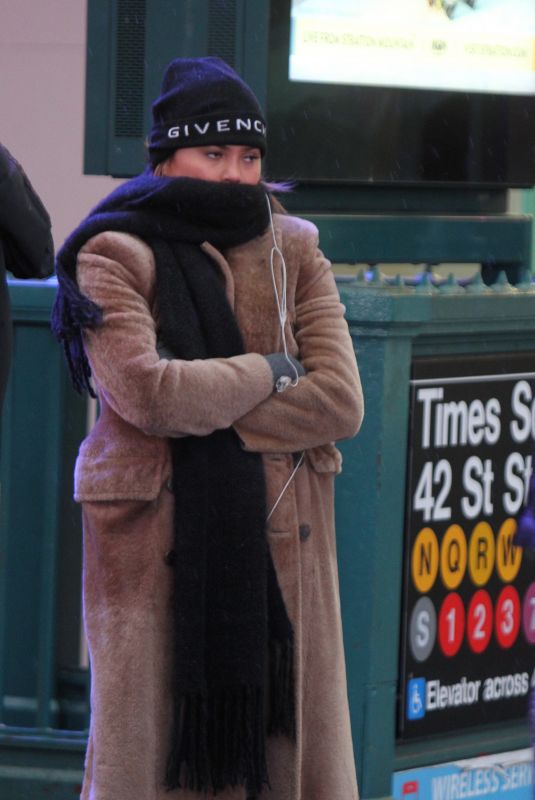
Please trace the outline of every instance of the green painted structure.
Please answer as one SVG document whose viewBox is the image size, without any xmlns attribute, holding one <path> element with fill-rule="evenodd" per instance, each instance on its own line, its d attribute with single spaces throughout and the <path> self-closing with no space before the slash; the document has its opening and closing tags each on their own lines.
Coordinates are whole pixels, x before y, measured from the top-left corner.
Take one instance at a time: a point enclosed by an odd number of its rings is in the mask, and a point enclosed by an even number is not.
<svg viewBox="0 0 535 800">
<path fill-rule="evenodd" d="M 323 248 L 333 261 L 366 265 L 389 262 L 436 264 L 467 261 L 482 264 L 489 286 L 477 279 L 462 288 L 452 277 L 437 289 L 427 272 L 416 285 L 384 279 L 376 266 L 365 276 L 340 280 L 340 291 L 357 352 L 365 391 L 366 419 L 358 438 L 342 444 L 345 468 L 337 483 L 337 523 L 342 600 L 351 713 L 362 798 L 373 800 L 389 797 L 391 772 L 412 766 L 525 746 L 528 740 L 525 723 L 480 727 L 469 733 L 431 737 L 405 745 L 396 744 L 395 732 L 409 399 L 410 361 L 415 355 L 508 352 L 535 350 L 535 290 L 530 278 L 532 219 L 525 215 L 346 214 L 309 216 L 319 226 Z M 10 286 L 15 328 L 14 364 L 2 420 L 0 534 L 0 793 L 2 800 L 31 800 L 42 797 L 71 800 L 79 793 L 88 720 L 88 672 L 80 666 L 80 516 L 72 498 L 72 469 L 77 448 L 86 431 L 86 403 L 71 390 L 61 351 L 50 334 L 48 321 L 55 291 L 54 281 L 41 284 L 14 281 Z"/>
<path fill-rule="evenodd" d="M 492 289 L 481 284 L 462 289 L 451 281 L 436 289 L 427 278 L 416 288 L 387 285 L 376 273 L 369 282 L 342 285 L 341 293 L 356 346 L 364 388 L 366 408 L 365 422 L 358 438 L 343 445 L 344 469 L 337 485 L 337 527 L 352 726 L 356 743 L 361 793 L 364 798 L 388 798 L 392 771 L 520 748 L 529 744 L 526 723 L 480 727 L 466 733 L 459 732 L 402 745 L 395 744 L 395 719 L 398 672 L 400 615 L 405 511 L 405 477 L 407 458 L 410 368 L 414 356 L 510 352 L 535 349 L 535 292 L 531 282 L 515 289 L 501 278 Z"/>
<path fill-rule="evenodd" d="M 83 729 L 87 725 L 86 676 L 79 668 L 81 548 L 79 514 L 71 498 L 73 459 L 86 427 L 86 404 L 70 389 L 61 351 L 50 332 L 49 321 L 55 290 L 54 282 L 14 281 L 10 287 L 14 324 L 14 348 L 12 369 L 1 426 L 0 477 L 2 492 L 0 507 L 0 751 L 0 797 L 6 800 L 28 800 L 42 797 L 75 798 L 81 781 L 84 735 L 78 731 L 61 732 L 66 727 Z"/>
</svg>

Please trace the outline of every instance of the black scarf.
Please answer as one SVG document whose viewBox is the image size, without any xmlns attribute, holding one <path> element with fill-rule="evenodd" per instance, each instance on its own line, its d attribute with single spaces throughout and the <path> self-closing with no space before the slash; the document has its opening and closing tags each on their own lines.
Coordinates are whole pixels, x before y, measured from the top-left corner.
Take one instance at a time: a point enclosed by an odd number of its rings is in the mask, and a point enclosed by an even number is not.
<svg viewBox="0 0 535 800">
<path fill-rule="evenodd" d="M 198 791 L 219 791 L 228 786 L 244 785 L 249 793 L 258 794 L 268 782 L 265 754 L 265 734 L 295 735 L 293 635 L 265 536 L 266 512 L 264 475 L 260 455 L 244 451 L 232 427 L 204 437 L 186 437 L 171 440 L 175 502 L 175 619 L 174 726 L 166 777 L 168 789 L 183 787 Z M 244 352 L 244 345 L 220 277 L 211 259 L 198 246 L 205 240 L 222 249 L 248 241 L 264 231 L 269 221 L 265 190 L 260 186 L 227 185 L 184 178 L 158 178 L 145 174 L 120 186 L 86 218 L 57 254 L 59 289 L 53 314 L 53 331 L 63 341 L 76 388 L 89 390 L 90 369 L 83 350 L 82 331 L 102 324 L 101 309 L 81 294 L 75 280 L 77 252 L 86 240 L 103 230 L 118 230 L 141 236 L 154 250 L 156 266 L 156 288 L 160 319 L 160 337 L 177 358 L 188 359 L 235 356 Z"/>
</svg>

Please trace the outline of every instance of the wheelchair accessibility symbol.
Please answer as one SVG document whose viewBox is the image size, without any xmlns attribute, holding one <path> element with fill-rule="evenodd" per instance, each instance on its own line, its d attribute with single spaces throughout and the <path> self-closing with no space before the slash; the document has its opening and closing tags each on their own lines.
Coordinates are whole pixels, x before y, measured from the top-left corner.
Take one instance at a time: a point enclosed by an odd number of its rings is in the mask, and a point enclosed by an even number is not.
<svg viewBox="0 0 535 800">
<path fill-rule="evenodd" d="M 407 701 L 406 716 L 408 720 L 414 720 L 423 718 L 425 714 L 426 678 L 415 678 L 417 679 L 412 679 L 408 682 Z"/>
</svg>

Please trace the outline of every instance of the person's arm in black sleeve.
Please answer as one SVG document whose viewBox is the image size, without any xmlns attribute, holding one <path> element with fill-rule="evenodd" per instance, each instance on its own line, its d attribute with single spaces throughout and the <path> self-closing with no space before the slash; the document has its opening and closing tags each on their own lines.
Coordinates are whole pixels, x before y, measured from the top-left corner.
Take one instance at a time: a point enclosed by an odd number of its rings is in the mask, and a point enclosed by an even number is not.
<svg viewBox="0 0 535 800">
<path fill-rule="evenodd" d="M 22 168 L 5 147 L 0 144 L 0 239 L 4 252 L 6 268 L 17 278 L 45 278 L 53 274 L 54 250 L 51 232 L 51 223 L 49 215 Z"/>
</svg>

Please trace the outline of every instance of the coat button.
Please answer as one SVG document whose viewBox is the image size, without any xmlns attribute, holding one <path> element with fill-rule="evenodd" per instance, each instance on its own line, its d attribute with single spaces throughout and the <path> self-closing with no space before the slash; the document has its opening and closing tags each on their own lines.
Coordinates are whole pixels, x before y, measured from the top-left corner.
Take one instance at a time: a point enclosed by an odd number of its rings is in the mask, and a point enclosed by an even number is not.
<svg viewBox="0 0 535 800">
<path fill-rule="evenodd" d="M 176 561 L 176 551 L 172 549 L 168 551 L 165 554 L 163 559 L 165 564 L 170 567 L 174 566 Z"/>
<path fill-rule="evenodd" d="M 308 539 L 311 533 L 311 526 L 307 524 L 301 524 L 299 527 L 299 536 L 302 541 L 304 541 Z"/>
</svg>

